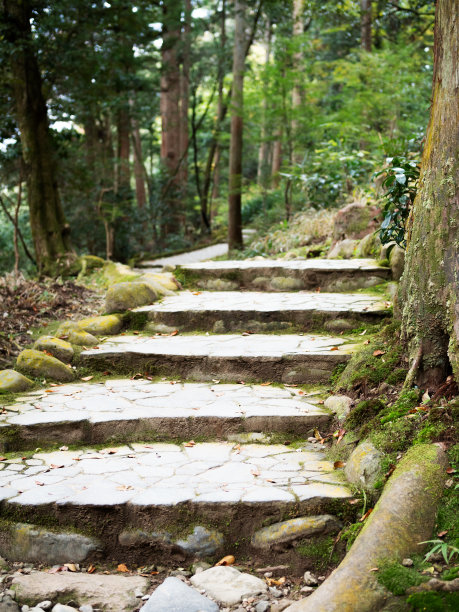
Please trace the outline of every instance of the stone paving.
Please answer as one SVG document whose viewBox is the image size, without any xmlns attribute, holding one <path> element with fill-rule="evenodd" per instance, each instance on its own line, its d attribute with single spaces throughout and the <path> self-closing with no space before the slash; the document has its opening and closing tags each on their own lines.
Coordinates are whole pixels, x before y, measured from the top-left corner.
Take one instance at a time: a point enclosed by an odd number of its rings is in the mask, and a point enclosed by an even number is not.
<svg viewBox="0 0 459 612">
<path fill-rule="evenodd" d="M 341 260 L 337 259 L 331 260 L 318 258 L 303 260 L 264 259 L 252 260 L 236 260 L 210 261 L 203 263 L 187 263 L 180 266 L 186 269 L 203 271 L 206 270 L 216 270 L 220 271 L 233 270 L 240 270 L 274 268 L 278 268 L 291 271 L 316 270 L 339 271 L 343 273 L 348 271 L 363 270 L 367 272 L 385 271 L 385 268 L 378 266 L 374 259 L 353 259 Z"/>
<path fill-rule="evenodd" d="M 159 443 L 144 444 L 138 443 L 102 450 L 86 449 L 36 453 L 29 459 L 12 459 L 2 462 L 0 474 L 0 501 L 21 506 L 51 504 L 68 504 L 80 506 L 105 506 L 129 504 L 133 506 L 165 506 L 183 503 L 295 502 L 321 498 L 341 499 L 351 497 L 351 491 L 340 482 L 340 477 L 333 469 L 333 464 L 325 460 L 324 453 L 312 447 L 296 449 L 281 445 L 236 444 L 227 442 L 195 444 L 191 442 L 182 445 Z"/>
<path fill-rule="evenodd" d="M 183 265 L 194 262 L 201 262 L 224 255 L 228 252 L 228 247 L 227 243 L 220 243 L 211 246 L 177 255 L 150 260 L 142 261 L 140 265 L 142 269 L 147 268 L 161 268 L 166 265 L 173 266 Z"/>
<path fill-rule="evenodd" d="M 98 383 L 84 383 L 58 386 L 24 395 L 14 405 L 6 406 L 0 417 L 0 430 L 4 435 L 9 427 L 16 432 L 15 446 L 2 450 L 18 450 L 25 446 L 35 448 L 40 439 L 55 440 L 61 443 L 90 442 L 103 442 L 115 435 L 127 441 L 154 431 L 165 437 L 220 436 L 239 431 L 258 432 L 280 432 L 291 431 L 305 434 L 313 428 L 327 425 L 331 417 L 326 410 L 307 401 L 307 394 L 300 389 L 236 384 L 214 384 L 155 382 L 140 380 L 119 379 Z"/>
</svg>

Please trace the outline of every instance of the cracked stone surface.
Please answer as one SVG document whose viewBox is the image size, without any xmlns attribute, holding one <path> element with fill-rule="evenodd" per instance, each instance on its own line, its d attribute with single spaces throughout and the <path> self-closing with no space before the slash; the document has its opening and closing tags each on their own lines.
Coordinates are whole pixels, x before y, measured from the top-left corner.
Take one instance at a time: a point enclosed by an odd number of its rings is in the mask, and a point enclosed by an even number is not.
<svg viewBox="0 0 459 612">
<path fill-rule="evenodd" d="M 390 304 L 373 296 L 362 294 L 317 293 L 277 293 L 268 295 L 264 292 L 241 292 L 237 291 L 213 292 L 197 292 L 183 291 L 171 296 L 165 297 L 160 303 L 136 308 L 135 312 L 169 312 L 220 311 L 224 312 L 235 311 L 279 312 L 282 314 L 288 311 L 326 311 L 340 314 L 344 312 L 359 313 L 386 311 Z"/>
<path fill-rule="evenodd" d="M 28 460 L 18 458 L 1 462 L 0 476 L 0 500 L 9 505 L 34 506 L 54 503 L 81 506 L 108 506 L 129 504 L 133 506 L 171 506 L 182 502 L 199 503 L 296 502 L 320 498 L 337 499 L 351 497 L 351 492 L 345 485 L 328 482 L 326 477 L 333 473 L 333 465 L 326 460 L 322 451 L 310 445 L 297 449 L 282 445 L 237 444 L 224 442 L 194 444 L 136 443 L 115 448 L 68 450 L 36 453 Z"/>
<path fill-rule="evenodd" d="M 164 435 L 174 433 L 178 436 L 222 433 L 219 428 L 225 423 L 225 431 L 304 431 L 327 423 L 330 418 L 328 411 L 309 403 L 302 390 L 265 386 L 233 384 L 178 383 L 174 381 L 154 382 L 147 380 L 118 379 L 108 380 L 104 383 L 85 383 L 57 386 L 50 389 L 24 395 L 14 404 L 6 406 L 0 417 L 0 428 L 13 427 L 18 436 L 24 428 L 23 438 L 30 441 L 44 436 L 43 426 L 49 425 L 48 437 L 52 435 L 61 443 L 82 440 L 88 424 L 93 426 L 95 440 L 103 442 L 111 432 L 120 435 L 119 427 L 142 422 L 144 427 L 161 431 Z M 77 438 L 78 426 L 86 425 Z M 36 436 L 31 435 L 34 426 L 37 430 Z M 139 435 L 138 426 L 134 433 Z"/>
<path fill-rule="evenodd" d="M 221 243 L 193 251 L 173 256 L 160 258 L 152 260 L 146 260 L 141 262 L 141 268 L 154 268 L 161 267 L 165 265 L 169 265 L 173 266 L 186 264 L 194 262 L 202 262 L 208 259 L 224 255 L 228 252 L 228 245 L 225 243 Z"/>
<path fill-rule="evenodd" d="M 355 270 L 378 271 L 385 269 L 377 265 L 373 259 L 330 260 L 316 258 L 318 259 L 298 260 L 292 260 L 286 261 L 281 259 L 239 260 L 213 261 L 202 263 L 187 263 L 182 266 L 184 269 L 197 270 L 245 270 L 253 268 L 257 269 L 270 268 L 279 268 L 289 270 L 329 270 L 342 272 Z"/>
</svg>

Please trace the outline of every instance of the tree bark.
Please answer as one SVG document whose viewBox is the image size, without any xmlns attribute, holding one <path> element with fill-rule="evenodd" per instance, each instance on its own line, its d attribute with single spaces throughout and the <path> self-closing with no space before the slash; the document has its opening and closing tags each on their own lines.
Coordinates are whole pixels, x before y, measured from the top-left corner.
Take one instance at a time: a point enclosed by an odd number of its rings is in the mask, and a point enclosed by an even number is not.
<svg viewBox="0 0 459 612">
<path fill-rule="evenodd" d="M 282 128 L 279 128 L 277 132 L 276 138 L 273 144 L 272 163 L 271 170 L 272 180 L 272 184 L 274 188 L 278 188 L 280 181 L 280 174 L 279 174 L 282 163 Z"/>
<path fill-rule="evenodd" d="M 66 224 L 58 188 L 53 148 L 50 136 L 46 103 L 42 90 L 42 82 L 39 68 L 32 44 L 32 35 L 30 23 L 31 13 L 30 1 L 3 0 L 2 7 L 7 39 L 14 49 L 9 59 L 12 73 L 12 86 L 25 166 L 30 221 L 39 274 L 54 276 L 64 272 L 75 258 L 70 241 L 70 227 Z"/>
<path fill-rule="evenodd" d="M 243 86 L 245 59 L 245 15 L 247 8 L 245 2 L 241 0 L 235 0 L 235 35 L 233 53 L 233 80 L 231 100 L 231 128 L 229 162 L 229 199 L 228 238 L 229 250 L 241 249 L 243 245 L 242 234 L 241 202 L 242 188 L 242 158 L 243 136 Z"/>
<path fill-rule="evenodd" d="M 266 188 L 269 180 L 269 155 L 268 124 L 267 118 L 268 104 L 267 80 L 265 77 L 264 82 L 264 91 L 262 107 L 261 141 L 259 146 L 257 176 L 257 181 L 260 186 Z M 266 25 L 265 40 L 265 70 L 268 66 L 270 61 L 271 47 L 271 41 L 272 31 L 271 22 L 268 18 Z"/>
<path fill-rule="evenodd" d="M 180 126 L 179 149 L 179 160 L 180 165 L 178 178 L 182 193 L 186 195 L 188 178 L 188 158 L 189 134 L 189 122 L 188 118 L 189 106 L 189 86 L 191 55 L 191 0 L 184 0 L 184 16 L 183 35 L 181 53 L 182 56 L 181 61 L 182 66 L 180 76 Z"/>
<path fill-rule="evenodd" d="M 299 115 L 301 111 L 304 102 L 305 96 L 304 79 L 302 73 L 301 66 L 303 59 L 303 55 L 299 46 L 292 58 L 294 73 L 294 84 L 292 92 L 292 122 L 291 126 L 293 159 L 296 163 L 301 163 L 303 159 L 302 153 L 298 151 L 296 146 L 300 129 Z M 293 23 L 292 34 L 294 39 L 301 37 L 304 33 L 304 8 L 305 0 L 293 0 Z"/>
<path fill-rule="evenodd" d="M 452 369 L 457 383 L 459 379 L 459 246 L 458 242 L 459 220 L 459 48 L 459 0 L 438 0 L 436 10 L 433 89 L 429 124 L 422 158 L 420 182 L 416 198 L 408 222 L 408 240 L 405 269 L 401 282 L 400 295 L 402 322 L 402 335 L 409 344 L 411 358 L 421 353 L 416 380 L 422 387 L 435 388 Z"/>
<path fill-rule="evenodd" d="M 361 0 L 361 47 L 366 51 L 371 52 L 372 48 L 372 0 Z"/>
<path fill-rule="evenodd" d="M 160 85 L 160 110 L 162 127 L 160 156 L 163 169 L 165 173 L 165 186 L 163 190 L 163 197 L 167 210 L 164 226 L 164 234 L 177 233 L 180 225 L 180 209 L 179 202 L 180 180 L 179 172 L 180 156 L 180 67 L 178 56 L 181 26 L 181 2 L 167 3 L 163 2 L 163 42 L 161 50 L 162 62 Z"/>
<path fill-rule="evenodd" d="M 130 199 L 130 165 L 129 161 L 130 155 L 130 119 L 128 106 L 126 102 L 118 111 L 117 116 L 117 152 L 116 181 L 115 192 L 119 198 L 123 201 Z"/>
</svg>

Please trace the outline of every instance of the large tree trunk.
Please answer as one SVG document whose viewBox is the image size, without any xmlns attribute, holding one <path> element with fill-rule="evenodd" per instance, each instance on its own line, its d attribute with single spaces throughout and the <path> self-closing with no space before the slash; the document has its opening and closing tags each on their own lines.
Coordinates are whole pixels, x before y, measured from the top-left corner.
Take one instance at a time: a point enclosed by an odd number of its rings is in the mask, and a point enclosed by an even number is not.
<svg viewBox="0 0 459 612">
<path fill-rule="evenodd" d="M 304 79 L 301 68 L 303 57 L 300 46 L 292 56 L 294 75 L 294 84 L 292 92 L 292 123 L 291 127 L 293 160 L 297 163 L 301 163 L 303 159 L 303 154 L 297 150 L 297 143 L 300 130 L 300 123 L 299 118 L 303 105 L 305 97 Z M 305 0 L 293 0 L 293 22 L 292 35 L 298 45 L 298 40 L 304 33 L 304 8 Z"/>
<path fill-rule="evenodd" d="M 415 380 L 422 385 L 433 389 L 448 374 L 452 365 L 456 381 L 459 381 L 459 259 L 458 229 L 459 225 L 459 31 L 459 0 L 438 0 L 436 11 L 433 90 L 429 124 L 422 158 L 420 184 L 408 224 L 409 230 L 405 269 L 401 282 L 400 296 L 402 313 L 402 333 L 409 343 L 411 357 L 417 356 L 416 362 L 419 366 Z"/>
<path fill-rule="evenodd" d="M 361 0 L 361 48 L 371 53 L 372 47 L 372 0 Z"/>
<path fill-rule="evenodd" d="M 54 276 L 64 271 L 75 258 L 71 246 L 69 233 L 70 229 L 65 220 L 58 189 L 53 149 L 49 131 L 46 102 L 42 92 L 42 82 L 37 60 L 34 54 L 30 22 L 31 14 L 30 3 L 26 0 L 3 0 L 3 12 L 6 28 L 6 38 L 13 48 L 11 56 L 12 86 L 16 109 L 16 115 L 21 137 L 22 151 L 26 171 L 27 195 L 30 214 L 30 221 L 37 263 L 40 274 Z"/>
<path fill-rule="evenodd" d="M 180 221 L 180 208 L 179 204 L 180 178 L 179 172 L 180 152 L 180 66 L 178 57 L 181 25 L 181 2 L 174 2 L 170 3 L 163 3 L 163 42 L 161 50 L 162 60 L 162 68 L 160 84 L 160 110 L 162 126 L 161 147 L 161 160 L 163 169 L 165 173 L 165 182 L 163 192 L 163 199 L 167 208 L 164 230 L 165 235 L 178 232 Z"/>
<path fill-rule="evenodd" d="M 241 249 L 243 245 L 242 236 L 241 202 L 242 188 L 242 157 L 243 135 L 243 87 L 245 56 L 245 13 L 247 9 L 244 1 L 235 0 L 235 34 L 233 54 L 233 80 L 231 102 L 231 130 L 229 162 L 229 207 L 228 230 L 228 240 L 229 250 Z"/>
<path fill-rule="evenodd" d="M 180 125 L 179 148 L 179 161 L 180 165 L 178 177 L 182 193 L 186 195 L 188 178 L 188 164 L 189 126 L 188 116 L 189 106 L 189 86 L 191 55 L 191 0 L 185 0 L 184 5 L 184 16 L 183 37 L 181 53 L 182 56 L 181 61 L 182 67 L 180 75 Z"/>
</svg>

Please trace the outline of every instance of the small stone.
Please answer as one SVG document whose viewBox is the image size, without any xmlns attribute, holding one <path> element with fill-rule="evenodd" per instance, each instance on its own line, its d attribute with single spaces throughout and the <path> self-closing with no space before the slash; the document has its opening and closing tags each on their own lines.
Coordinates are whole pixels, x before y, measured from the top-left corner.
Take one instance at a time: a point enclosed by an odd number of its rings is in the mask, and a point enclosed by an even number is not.
<svg viewBox="0 0 459 612">
<path fill-rule="evenodd" d="M 50 610 L 48 609 L 52 608 L 52 601 L 48 600 L 45 600 L 37 604 L 36 605 L 37 608 L 41 608 L 43 610 Z"/>
<path fill-rule="evenodd" d="M 11 392 L 20 392 L 25 391 L 31 388 L 35 384 L 31 380 L 19 373 L 14 370 L 10 369 L 0 370 L 0 393 Z"/>
<path fill-rule="evenodd" d="M 168 577 L 152 594 L 145 605 L 141 608 L 141 612 L 218 612 L 219 608 L 217 604 L 209 599 L 200 594 L 194 589 L 187 585 L 177 578 L 172 577 Z"/>
<path fill-rule="evenodd" d="M 270 612 L 282 612 L 295 602 L 287 599 L 283 599 L 282 601 L 275 602 L 271 604 L 271 608 Z"/>
<path fill-rule="evenodd" d="M 110 314 L 102 316 L 86 318 L 77 322 L 78 328 L 94 336 L 104 335 L 102 336 L 110 335 L 114 335 L 120 332 L 122 328 L 122 316 Z"/>
<path fill-rule="evenodd" d="M 283 593 L 278 589 L 274 587 L 269 587 L 269 593 L 274 597 L 278 598 L 282 597 Z"/>
<path fill-rule="evenodd" d="M 124 282 L 118 283 L 109 288 L 105 298 L 106 311 L 109 313 L 122 312 L 134 308 L 154 303 L 157 298 L 157 294 L 153 288 L 146 282 L 141 282 L 135 281 L 133 282 Z"/>
<path fill-rule="evenodd" d="M 21 608 L 21 612 L 30 612 L 30 607 L 27 605 L 23 605 Z"/>
<path fill-rule="evenodd" d="M 311 586 L 305 586 L 300 589 L 301 594 L 302 593 L 308 593 L 308 594 L 314 591 L 315 589 Z"/>
<path fill-rule="evenodd" d="M 73 345 L 87 347 L 95 346 L 100 342 L 97 338 L 91 334 L 80 329 L 73 329 L 61 335 L 67 335 L 68 341 Z"/>
<path fill-rule="evenodd" d="M 196 574 L 206 570 L 210 568 L 211 566 L 210 564 L 203 561 L 198 561 L 200 562 L 193 563 L 191 566 L 191 573 Z"/>
<path fill-rule="evenodd" d="M 19 612 L 20 609 L 18 605 L 7 591 L 5 591 L 2 598 L 0 600 L 0 612 Z"/>
<path fill-rule="evenodd" d="M 304 574 L 303 579 L 304 583 L 308 586 L 315 586 L 318 584 L 318 580 L 316 576 L 311 572 L 307 570 Z"/>
<path fill-rule="evenodd" d="M 178 577 L 183 577 L 187 578 L 191 576 L 192 575 L 191 572 L 183 569 L 178 569 L 176 570 L 172 570 L 170 573 L 171 576 Z"/>
<path fill-rule="evenodd" d="M 85 604 L 81 606 L 80 605 L 79 612 L 93 612 L 93 608 L 92 606 L 88 604 Z"/>
<path fill-rule="evenodd" d="M 192 534 L 185 540 L 179 540 L 174 543 L 187 553 L 200 557 L 206 557 L 214 555 L 224 544 L 224 538 L 222 534 L 215 530 L 211 530 L 201 526 L 196 526 L 194 529 Z"/>
<path fill-rule="evenodd" d="M 78 612 L 78 610 L 72 606 L 70 606 L 58 603 L 52 608 L 52 612 Z"/>
<path fill-rule="evenodd" d="M 271 605 L 269 601 L 261 601 L 257 603 L 255 607 L 255 612 L 269 612 Z"/>
<path fill-rule="evenodd" d="M 395 245 L 390 252 L 389 260 L 393 279 L 399 281 L 403 273 L 405 262 L 405 250 L 397 245 Z"/>
<path fill-rule="evenodd" d="M 56 358 L 34 349 L 25 349 L 19 353 L 16 364 L 18 369 L 35 377 L 43 377 L 61 382 L 65 382 L 72 381 L 75 376 L 73 370 Z"/>
<path fill-rule="evenodd" d="M 409 558 L 406 558 L 402 560 L 402 565 L 406 567 L 412 567 L 414 564 L 413 560 Z"/>
<path fill-rule="evenodd" d="M 338 242 L 332 247 L 327 256 L 328 259 L 341 258 L 348 259 L 352 257 L 356 248 L 358 244 L 358 240 L 352 239 L 345 239 Z"/>
<path fill-rule="evenodd" d="M 239 603 L 244 597 L 248 597 L 266 593 L 267 589 L 266 583 L 261 579 L 246 573 L 242 573 L 232 567 L 226 566 L 217 566 L 195 575 L 190 579 L 194 587 L 206 589 L 207 594 L 218 602 L 224 605 L 233 605 Z"/>
<path fill-rule="evenodd" d="M 366 441 L 358 445 L 354 450 L 348 460 L 345 469 L 345 475 L 349 482 L 358 486 L 362 486 L 368 489 L 372 488 L 380 476 L 381 470 L 382 454 L 370 442 Z"/>
<path fill-rule="evenodd" d="M 273 545 L 292 541 L 301 537 L 307 537 L 339 531 L 341 527 L 341 523 L 334 516 L 328 515 L 321 515 L 317 516 L 311 516 L 301 517 L 278 523 L 263 528 L 255 532 L 251 540 L 251 545 L 256 548 L 261 549 L 268 549 Z"/>
<path fill-rule="evenodd" d="M 42 336 L 34 343 L 33 348 L 40 351 L 46 351 L 59 360 L 66 363 L 70 363 L 74 355 L 74 351 L 70 343 L 60 338 L 49 336 Z"/>
<path fill-rule="evenodd" d="M 324 403 L 325 408 L 332 411 L 339 419 L 344 419 L 350 412 L 353 401 L 350 397 L 342 395 L 334 395 L 327 398 Z"/>
</svg>

